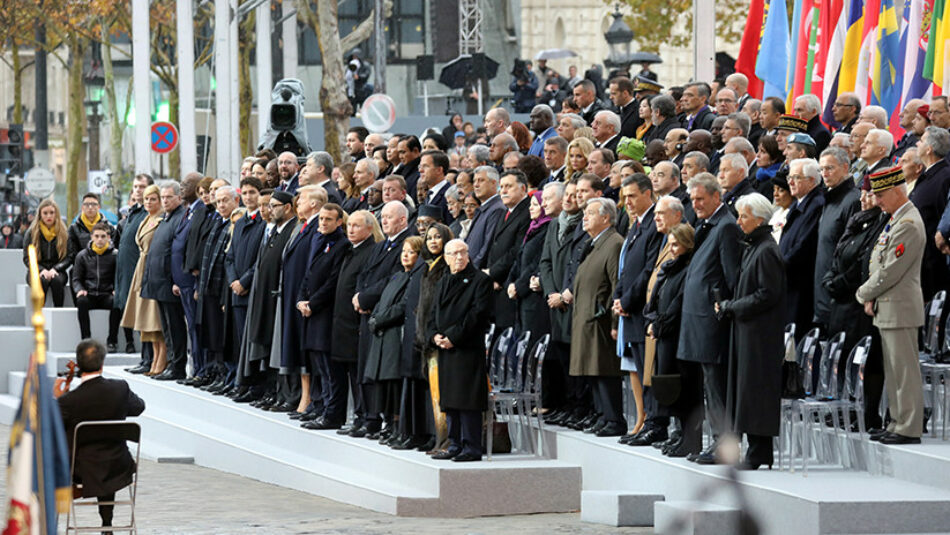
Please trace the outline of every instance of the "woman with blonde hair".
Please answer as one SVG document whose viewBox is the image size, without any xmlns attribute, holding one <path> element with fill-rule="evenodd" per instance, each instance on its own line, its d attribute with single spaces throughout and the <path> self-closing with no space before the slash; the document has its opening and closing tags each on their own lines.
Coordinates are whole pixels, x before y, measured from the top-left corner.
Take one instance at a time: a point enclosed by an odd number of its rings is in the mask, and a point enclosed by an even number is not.
<svg viewBox="0 0 950 535">
<path fill-rule="evenodd" d="M 578 137 L 576 132 L 573 140 L 569 143 L 567 151 L 568 155 L 568 161 L 567 165 L 569 171 L 565 173 L 568 181 L 572 178 L 578 177 L 586 172 L 589 156 L 595 147 L 592 141 L 584 137 Z"/>
<path fill-rule="evenodd" d="M 360 192 L 355 182 L 354 177 L 356 166 L 353 162 L 348 162 L 339 166 L 337 169 L 338 174 L 337 181 L 338 188 L 343 196 L 342 207 L 345 212 L 349 213 L 357 208 L 360 201 Z"/>
<path fill-rule="evenodd" d="M 154 234 L 162 218 L 159 187 L 151 184 L 143 191 L 143 202 L 147 215 L 139 227 L 135 238 L 140 250 L 139 258 L 135 268 L 123 316 L 121 322 L 121 326 L 139 331 L 142 343 L 151 342 L 153 349 L 153 357 L 151 369 L 144 375 L 153 376 L 163 372 L 167 362 L 166 346 L 161 327 L 160 314 L 157 301 L 150 299 L 142 298 L 140 294 L 147 257 Z"/>
<path fill-rule="evenodd" d="M 37 215 L 27 232 L 27 245 L 34 245 L 36 249 L 41 284 L 45 294 L 51 292 L 54 306 L 60 307 L 64 306 L 65 290 L 67 282 L 67 268 L 72 265 L 73 259 L 69 254 L 67 245 L 68 237 L 67 229 L 62 219 L 58 205 L 51 198 L 42 201 L 37 209 Z M 23 248 L 23 261 L 28 267 L 28 247 Z M 27 282 L 29 282 L 29 273 L 27 273 Z"/>
</svg>

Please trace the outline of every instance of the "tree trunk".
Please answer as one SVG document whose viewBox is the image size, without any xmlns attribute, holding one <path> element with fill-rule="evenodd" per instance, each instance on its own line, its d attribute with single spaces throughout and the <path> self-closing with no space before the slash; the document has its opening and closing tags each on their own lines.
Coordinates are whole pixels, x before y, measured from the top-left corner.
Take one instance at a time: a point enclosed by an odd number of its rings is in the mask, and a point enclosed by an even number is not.
<svg viewBox="0 0 950 535">
<path fill-rule="evenodd" d="M 19 47 L 16 38 L 11 39 L 12 62 L 12 66 L 14 78 L 14 99 L 13 124 L 22 124 L 23 119 L 22 114 L 22 74 L 19 55 Z"/>
<path fill-rule="evenodd" d="M 68 108 L 68 127 L 66 144 L 67 150 L 66 191 L 67 204 L 66 209 L 67 220 L 71 220 L 78 212 L 78 184 L 82 170 L 83 150 L 83 132 L 85 128 L 85 116 L 83 103 L 84 91 L 82 76 L 84 42 L 82 38 L 74 34 L 68 38 L 70 57 L 68 72 L 69 87 Z"/>
<path fill-rule="evenodd" d="M 345 141 L 345 134 L 349 127 L 349 117 L 352 112 L 352 107 L 346 95 L 343 55 L 339 34 L 336 2 L 317 2 L 316 12 L 311 12 L 305 0 L 298 0 L 298 12 L 305 13 L 308 22 L 315 29 L 322 58 L 322 80 L 319 92 L 319 100 L 324 117 L 325 141 L 325 149 L 337 162 L 342 161 L 342 147 Z"/>
<path fill-rule="evenodd" d="M 104 20 L 101 24 L 101 38 L 103 45 L 102 52 L 104 79 L 104 89 L 107 101 L 104 106 L 105 116 L 110 125 L 109 166 L 113 173 L 112 178 L 114 185 L 122 183 L 125 174 L 122 162 L 122 145 L 125 117 L 119 117 L 115 86 L 115 79 L 112 58 L 112 51 L 109 42 L 109 30 Z"/>
<path fill-rule="evenodd" d="M 253 90 L 250 77 L 250 57 L 256 41 L 255 22 L 255 11 L 251 12 L 239 26 L 239 64 L 238 68 L 239 84 L 239 124 L 246 126 L 240 129 L 240 143 L 241 151 L 246 155 L 251 155 L 255 153 L 255 144 L 252 139 L 250 123 L 253 94 Z"/>
</svg>

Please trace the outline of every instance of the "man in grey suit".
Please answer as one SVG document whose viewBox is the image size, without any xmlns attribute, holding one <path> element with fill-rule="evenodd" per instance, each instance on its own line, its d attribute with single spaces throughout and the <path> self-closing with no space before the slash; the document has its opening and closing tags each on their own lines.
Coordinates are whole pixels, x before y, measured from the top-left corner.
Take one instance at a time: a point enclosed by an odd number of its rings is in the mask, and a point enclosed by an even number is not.
<svg viewBox="0 0 950 535">
<path fill-rule="evenodd" d="M 924 323 L 924 304 L 920 281 L 920 268 L 926 243 L 925 226 L 917 209 L 908 199 L 902 168 L 898 166 L 870 175 L 871 188 L 878 204 L 891 218 L 880 235 L 871 254 L 868 280 L 857 290 L 856 297 L 879 330 L 881 336 L 887 392 L 892 420 L 886 429 L 871 434 L 871 439 L 890 445 L 919 444 L 923 426 L 923 391 L 918 358 L 917 331 Z"/>
<path fill-rule="evenodd" d="M 709 173 L 700 173 L 689 180 L 687 186 L 697 219 L 696 224 L 695 251 L 685 277 L 681 328 L 679 342 L 679 358 L 685 361 L 701 363 L 703 369 L 706 412 L 714 437 L 730 429 L 726 416 L 726 380 L 730 323 L 715 314 L 714 303 L 731 297 L 737 280 L 740 260 L 740 231 L 735 218 L 721 200 L 722 191 L 714 176 Z M 715 441 L 704 453 L 687 458 L 705 464 L 714 464 Z M 700 393 L 682 393 L 687 396 L 695 396 L 697 410 L 702 400 Z"/>
</svg>

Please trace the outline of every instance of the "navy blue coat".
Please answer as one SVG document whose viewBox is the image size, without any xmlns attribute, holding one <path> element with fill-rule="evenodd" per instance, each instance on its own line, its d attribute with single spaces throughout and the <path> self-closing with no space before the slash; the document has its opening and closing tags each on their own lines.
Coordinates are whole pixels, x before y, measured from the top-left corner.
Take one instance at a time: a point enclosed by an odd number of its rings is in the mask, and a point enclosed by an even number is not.
<svg viewBox="0 0 950 535">
<path fill-rule="evenodd" d="M 437 193 L 427 200 L 425 204 L 438 207 L 441 212 L 442 222 L 447 225 L 451 224 L 454 220 L 454 218 L 449 210 L 445 196 L 446 191 L 452 186 L 448 183 L 437 192 Z"/>
<path fill-rule="evenodd" d="M 499 217 L 503 217 L 503 213 L 506 209 L 499 195 L 495 195 L 490 199 L 485 201 L 477 210 L 470 227 L 469 233 L 465 240 L 469 248 L 470 261 L 478 269 L 484 268 L 492 236 Z"/>
<path fill-rule="evenodd" d="M 311 237 L 317 230 L 317 220 L 314 218 L 305 228 L 301 222 L 295 230 L 283 252 L 282 259 L 281 298 L 281 320 L 282 326 L 281 347 L 281 369 L 300 369 L 305 362 L 303 351 L 304 319 L 296 307 L 298 294 L 309 265 Z"/>
<path fill-rule="evenodd" d="M 407 192 L 412 199 L 417 199 L 417 183 L 420 177 L 420 173 L 418 169 L 421 157 L 418 157 L 402 167 L 401 174 L 405 180 L 407 187 Z"/>
<path fill-rule="evenodd" d="M 195 212 L 189 210 L 189 207 L 184 206 L 184 213 L 182 218 L 177 225 L 171 248 L 171 270 L 173 283 L 184 289 L 190 289 L 195 287 L 196 280 L 189 270 L 184 269 L 189 233 L 194 219 Z"/>
<path fill-rule="evenodd" d="M 188 271 L 200 270 L 206 237 L 213 227 L 215 217 L 215 213 L 214 209 L 207 206 L 199 200 L 192 212 L 192 221 L 189 230 L 185 252 L 184 269 Z"/>
<path fill-rule="evenodd" d="M 172 292 L 173 274 L 171 250 L 176 231 L 184 216 L 185 208 L 180 205 L 170 213 L 165 213 L 154 234 L 146 261 L 141 290 L 142 298 L 154 299 L 161 302 L 179 302 L 181 298 Z"/>
<path fill-rule="evenodd" d="M 786 322 L 795 322 L 797 326 L 796 334 L 804 334 L 812 322 L 814 310 L 814 287 L 815 269 L 818 241 L 818 229 L 825 200 L 821 187 L 816 187 L 799 201 L 795 201 L 790 208 L 780 242 L 780 247 L 786 267 L 788 296 L 786 301 L 787 311 Z"/>
<path fill-rule="evenodd" d="M 241 307 L 248 307 L 249 292 L 253 281 L 255 267 L 260 249 L 260 245 L 266 224 L 259 211 L 253 219 L 245 215 L 234 224 L 232 235 L 231 246 L 225 257 L 226 283 L 230 286 L 233 281 L 239 280 L 242 286 L 248 293 L 238 296 L 229 289 L 232 306 Z"/>
<path fill-rule="evenodd" d="M 947 198 L 950 191 L 950 166 L 945 159 L 941 159 L 919 176 L 909 197 L 919 212 L 924 223 L 927 238 L 921 268 L 921 284 L 925 300 L 931 299 L 936 292 L 947 288 L 950 275 L 947 268 L 946 257 L 937 249 L 933 236 L 936 234 L 941 217 L 948 205 Z"/>
<path fill-rule="evenodd" d="M 633 218 L 621 254 L 623 267 L 618 276 L 614 297 L 620 300 L 621 307 L 630 315 L 622 318 L 623 340 L 627 343 L 643 343 L 645 339 L 645 322 L 642 313 L 646 303 L 647 293 L 647 286 L 658 256 L 663 235 L 657 232 L 654 216 L 654 206 L 644 214 L 641 224 L 638 228 Z"/>
<path fill-rule="evenodd" d="M 336 288 L 343 260 L 349 245 L 342 228 L 328 235 L 315 232 L 311 241 L 311 256 L 308 268 L 299 290 L 297 301 L 308 301 L 312 315 L 304 319 L 304 350 L 327 353 L 331 352 L 331 334 L 333 325 Z"/>
<path fill-rule="evenodd" d="M 319 184 L 326 191 L 328 198 L 328 202 L 334 203 L 340 205 L 342 208 L 344 197 L 338 188 L 337 184 L 331 179 L 328 179 L 325 183 Z"/>
<path fill-rule="evenodd" d="M 732 214 L 724 204 L 707 220 L 697 220 L 697 227 L 694 253 L 684 281 L 682 317 L 679 341 L 679 358 L 686 361 L 713 364 L 724 364 L 724 358 L 728 356 L 730 327 L 728 321 L 721 321 L 715 314 L 714 306 L 716 294 L 722 299 L 731 299 L 737 282 L 741 255 L 740 241 L 742 234 Z"/>
</svg>

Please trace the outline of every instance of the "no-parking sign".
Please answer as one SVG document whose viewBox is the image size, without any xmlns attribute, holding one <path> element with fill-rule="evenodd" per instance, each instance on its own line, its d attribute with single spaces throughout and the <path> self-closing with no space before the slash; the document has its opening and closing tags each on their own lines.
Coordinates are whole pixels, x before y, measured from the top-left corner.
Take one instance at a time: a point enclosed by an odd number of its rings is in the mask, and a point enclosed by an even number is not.
<svg viewBox="0 0 950 535">
<path fill-rule="evenodd" d="M 151 147 L 153 151 L 162 154 L 172 151 L 177 145 L 179 137 L 177 129 L 174 125 L 168 122 L 160 121 L 152 124 L 151 129 Z"/>
</svg>

